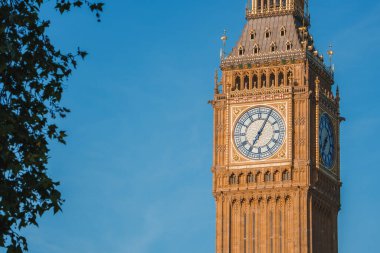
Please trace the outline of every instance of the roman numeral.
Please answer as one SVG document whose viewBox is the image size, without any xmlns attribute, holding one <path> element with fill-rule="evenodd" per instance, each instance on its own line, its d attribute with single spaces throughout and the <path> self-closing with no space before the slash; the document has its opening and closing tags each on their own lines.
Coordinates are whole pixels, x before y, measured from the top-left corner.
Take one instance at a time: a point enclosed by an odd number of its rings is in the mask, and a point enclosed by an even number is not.
<svg viewBox="0 0 380 253">
<path fill-rule="evenodd" d="M 239 148 L 245 146 L 248 142 L 249 141 L 246 141 L 242 142 L 239 146 Z"/>
</svg>

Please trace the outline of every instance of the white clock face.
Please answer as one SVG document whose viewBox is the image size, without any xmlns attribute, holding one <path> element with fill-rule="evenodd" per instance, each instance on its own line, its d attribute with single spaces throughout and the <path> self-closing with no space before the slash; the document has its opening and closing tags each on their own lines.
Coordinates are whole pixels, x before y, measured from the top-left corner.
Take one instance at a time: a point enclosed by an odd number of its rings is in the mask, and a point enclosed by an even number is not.
<svg viewBox="0 0 380 253">
<path fill-rule="evenodd" d="M 234 140 L 236 147 L 242 155 L 252 160 L 260 160 L 268 158 L 274 155 L 282 145 L 284 141 L 286 130 L 284 121 L 280 114 L 275 109 L 263 106 L 261 107 L 255 107 L 250 109 L 244 113 L 240 117 L 237 122 L 234 129 Z"/>
</svg>

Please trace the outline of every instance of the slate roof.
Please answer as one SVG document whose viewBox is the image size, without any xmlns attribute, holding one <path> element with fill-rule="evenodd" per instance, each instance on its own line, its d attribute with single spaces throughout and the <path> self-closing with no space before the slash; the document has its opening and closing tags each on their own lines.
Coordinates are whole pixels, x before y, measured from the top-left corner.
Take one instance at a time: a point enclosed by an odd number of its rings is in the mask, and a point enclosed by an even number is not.
<svg viewBox="0 0 380 253">
<path fill-rule="evenodd" d="M 259 57 L 266 54 L 277 54 L 297 52 L 302 51 L 301 41 L 299 35 L 298 29 L 301 25 L 296 20 L 293 15 L 283 15 L 281 16 L 276 16 L 253 19 L 248 20 L 244 28 L 242 35 L 230 54 L 226 58 L 225 60 L 229 60 L 247 57 L 247 56 L 252 57 L 258 56 Z M 254 54 L 254 45 L 258 45 L 259 49 L 259 54 Z M 289 52 L 287 48 L 287 42 L 292 42 L 292 48 Z M 276 48 L 274 52 L 271 51 L 271 45 L 274 41 Z M 243 56 L 239 54 L 239 49 L 242 45 L 244 52 Z M 270 37 L 266 39 L 266 32 L 268 28 L 271 33 Z M 286 32 L 284 36 L 281 36 L 281 30 L 284 26 Z M 255 33 L 255 37 L 252 41 L 251 36 L 252 31 Z"/>
</svg>

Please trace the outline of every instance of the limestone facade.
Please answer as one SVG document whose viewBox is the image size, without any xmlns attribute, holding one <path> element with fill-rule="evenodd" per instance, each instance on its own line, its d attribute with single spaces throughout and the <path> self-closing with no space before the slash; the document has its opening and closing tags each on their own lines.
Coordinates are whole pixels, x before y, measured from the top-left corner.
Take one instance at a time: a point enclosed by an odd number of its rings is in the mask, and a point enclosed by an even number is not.
<svg viewBox="0 0 380 253">
<path fill-rule="evenodd" d="M 339 91 L 333 94 L 334 75 L 332 68 L 326 66 L 323 58 L 314 47 L 313 39 L 308 30 L 309 24 L 307 1 L 301 0 L 251 0 L 247 9 L 247 23 L 239 40 L 230 54 L 222 58 L 221 65 L 222 77 L 215 76 L 215 95 L 211 103 L 214 110 L 213 191 L 216 202 L 216 253 L 338 253 L 337 215 L 340 209 L 340 167 L 339 126 L 342 119 L 339 110 Z M 251 159 L 242 153 L 236 145 L 234 132 L 239 119 L 248 109 L 261 106 L 271 108 L 277 112 L 285 122 L 285 136 L 280 148 L 269 157 L 260 159 Z M 323 114 L 327 115 L 331 122 L 330 138 L 324 137 L 320 121 Z M 255 150 L 255 141 L 246 144 Z M 325 155 L 330 156 L 328 166 Z M 260 130 L 256 137 L 260 137 Z"/>
</svg>

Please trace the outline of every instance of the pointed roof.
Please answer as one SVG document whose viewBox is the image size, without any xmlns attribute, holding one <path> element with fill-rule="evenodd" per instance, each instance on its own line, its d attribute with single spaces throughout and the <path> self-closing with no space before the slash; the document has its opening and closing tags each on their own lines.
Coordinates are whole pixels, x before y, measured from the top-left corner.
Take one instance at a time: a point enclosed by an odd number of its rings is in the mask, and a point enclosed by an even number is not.
<svg viewBox="0 0 380 253">
<path fill-rule="evenodd" d="M 293 15 L 285 15 L 281 16 L 275 16 L 248 20 L 244 28 L 241 36 L 237 43 L 225 60 L 227 62 L 236 59 L 246 59 L 251 58 L 252 60 L 259 59 L 263 57 L 270 57 L 281 58 L 285 55 L 292 55 L 304 52 L 302 47 L 301 40 L 298 29 L 300 27 Z M 259 50 L 254 50 L 256 46 Z"/>
</svg>

